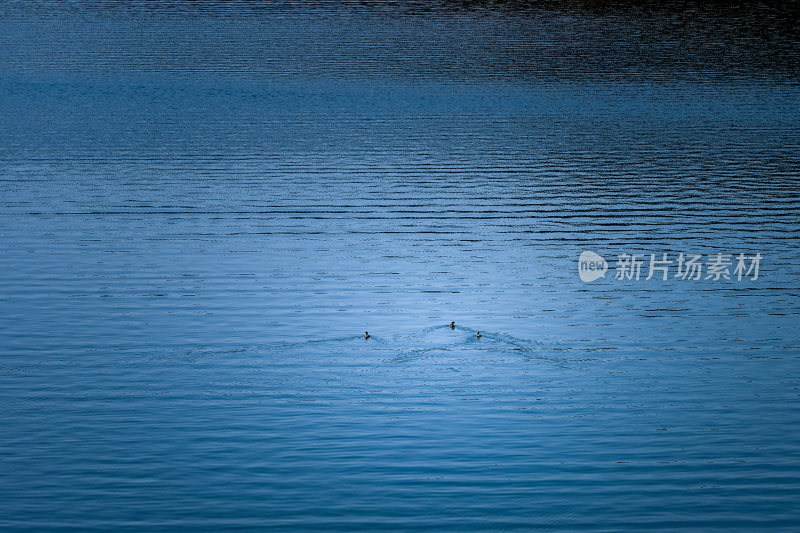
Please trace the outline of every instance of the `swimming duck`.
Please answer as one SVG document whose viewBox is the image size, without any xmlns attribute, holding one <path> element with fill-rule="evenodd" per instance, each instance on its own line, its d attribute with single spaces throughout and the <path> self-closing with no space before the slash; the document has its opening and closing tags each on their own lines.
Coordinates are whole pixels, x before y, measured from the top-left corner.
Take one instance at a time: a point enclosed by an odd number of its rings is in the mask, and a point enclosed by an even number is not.
<svg viewBox="0 0 800 533">
<path fill-rule="evenodd" d="M 453 321 L 451 321 L 450 326 L 449 324 L 450 329 L 455 329 L 455 322 Z"/>
<path fill-rule="evenodd" d="M 366 330 L 364 336 L 365 340 L 371 338 L 371 336 Z"/>
<path fill-rule="evenodd" d="M 478 331 L 476 334 L 476 338 L 478 339 L 482 338 L 482 334 Z"/>
</svg>

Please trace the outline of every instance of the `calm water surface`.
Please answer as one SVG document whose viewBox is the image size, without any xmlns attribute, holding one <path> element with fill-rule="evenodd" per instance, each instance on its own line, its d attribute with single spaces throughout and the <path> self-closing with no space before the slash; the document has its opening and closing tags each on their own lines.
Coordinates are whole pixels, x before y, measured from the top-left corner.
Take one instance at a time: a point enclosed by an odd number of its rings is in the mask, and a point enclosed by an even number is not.
<svg viewBox="0 0 800 533">
<path fill-rule="evenodd" d="M 315 530 L 796 531 L 800 526 L 800 299 L 800 96 L 796 12 L 779 5 L 749 9 L 733 6 L 550 5 L 433 3 L 379 4 L 30 2 L 0 7 L 0 424 L 0 529 L 17 530 Z M 643 280 L 613 279 L 618 254 L 763 254 L 758 280 Z M 611 262 L 606 278 L 587 285 L 578 276 L 578 255 L 592 249 Z"/>
</svg>

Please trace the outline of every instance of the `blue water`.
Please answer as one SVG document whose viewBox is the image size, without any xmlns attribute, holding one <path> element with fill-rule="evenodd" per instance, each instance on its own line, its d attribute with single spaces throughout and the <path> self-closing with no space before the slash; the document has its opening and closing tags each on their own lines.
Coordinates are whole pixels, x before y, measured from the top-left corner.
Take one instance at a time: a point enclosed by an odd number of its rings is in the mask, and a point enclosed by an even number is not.
<svg viewBox="0 0 800 533">
<path fill-rule="evenodd" d="M 796 9 L 778 3 L 745 9 L 728 2 L 711 5 L 452 3 L 39 2 L 0 6 L 0 511 L 0 530 L 516 531 L 797 531 L 800 484 L 800 92 Z M 758 280 L 613 279 L 618 254 L 762 254 Z M 606 278 L 585 284 L 578 276 L 578 255 L 592 249 L 610 262 Z"/>
</svg>

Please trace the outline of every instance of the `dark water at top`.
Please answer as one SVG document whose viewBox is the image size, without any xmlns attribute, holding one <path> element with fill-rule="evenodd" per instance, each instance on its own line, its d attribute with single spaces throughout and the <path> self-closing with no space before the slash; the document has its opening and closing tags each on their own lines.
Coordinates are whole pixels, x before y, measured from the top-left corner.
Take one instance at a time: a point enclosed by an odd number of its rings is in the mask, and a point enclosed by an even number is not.
<svg viewBox="0 0 800 533">
<path fill-rule="evenodd" d="M 10 2 L 0 7 L 0 460 L 0 527 L 4 530 L 318 530 L 795 531 L 800 525 L 796 499 L 800 486 L 800 253 L 800 103 L 797 9 L 793 3 L 711 4 L 415 2 L 402 3 Z M 731 279 L 645 279 L 650 254 L 732 254 Z M 578 255 L 589 249 L 609 261 L 607 277 L 585 284 L 578 276 Z M 617 256 L 625 253 L 645 256 L 641 280 L 614 279 Z M 736 279 L 733 270 L 737 254 L 762 255 L 758 279 Z"/>
</svg>

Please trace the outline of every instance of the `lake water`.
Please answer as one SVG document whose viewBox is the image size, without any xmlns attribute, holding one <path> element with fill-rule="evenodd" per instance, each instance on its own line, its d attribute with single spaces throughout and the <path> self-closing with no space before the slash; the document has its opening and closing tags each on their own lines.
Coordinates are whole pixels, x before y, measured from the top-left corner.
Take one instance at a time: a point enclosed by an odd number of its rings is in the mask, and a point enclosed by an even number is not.
<svg viewBox="0 0 800 533">
<path fill-rule="evenodd" d="M 0 506 L 0 529 L 15 530 L 545 531 L 798 531 L 800 484 L 800 61 L 796 7 L 678 4 L 655 9 L 637 4 L 416 3 L 14 2 L 0 8 Z M 731 254 L 730 279 L 681 279 L 673 262 L 667 279 L 647 279 L 651 253 L 675 261 L 680 254 Z M 586 284 L 579 277 L 578 256 L 588 249 L 606 258 L 606 277 Z M 624 253 L 643 255 L 641 279 L 615 279 Z M 758 276 L 735 276 L 736 256 L 762 254 Z"/>
</svg>

